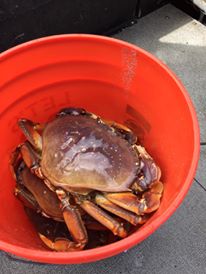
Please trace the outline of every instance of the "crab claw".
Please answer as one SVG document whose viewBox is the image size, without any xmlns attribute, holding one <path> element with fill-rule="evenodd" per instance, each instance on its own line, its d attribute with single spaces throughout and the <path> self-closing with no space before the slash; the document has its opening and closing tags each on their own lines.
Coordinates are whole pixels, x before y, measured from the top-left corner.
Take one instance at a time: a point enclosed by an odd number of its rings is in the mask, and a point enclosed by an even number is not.
<svg viewBox="0 0 206 274">
<path fill-rule="evenodd" d="M 143 215 L 146 213 L 150 213 L 158 209 L 160 205 L 160 201 L 163 191 L 163 185 L 160 181 L 156 181 L 152 183 L 147 191 L 143 193 L 141 199 L 137 199 L 139 198 L 134 194 L 130 192 L 118 193 L 106 193 L 104 194 L 107 199 L 117 205 L 127 210 L 135 213 L 138 215 Z"/>
<path fill-rule="evenodd" d="M 41 240 L 43 241 L 46 246 L 55 251 L 62 251 L 60 252 L 69 251 L 76 251 L 81 250 L 83 249 L 85 245 L 81 245 L 83 244 L 73 242 L 68 239 L 56 239 L 53 241 L 48 238 L 42 234 L 40 233 L 38 233 Z"/>
<path fill-rule="evenodd" d="M 148 153 L 145 149 L 145 148 L 139 145 L 134 145 L 134 148 L 140 156 L 140 169 L 141 171 L 136 183 L 135 182 L 131 189 L 135 190 L 135 188 L 139 191 L 141 192 L 147 190 L 151 183 L 155 181 L 159 181 L 161 176 L 161 171 L 159 167 L 158 167 L 153 159 Z"/>
<path fill-rule="evenodd" d="M 61 189 L 56 189 L 56 193 L 58 197 L 61 202 L 61 207 L 65 223 L 71 235 L 74 242 L 70 242 L 68 247 L 68 249 L 70 245 L 71 250 L 76 249 L 83 249 L 86 244 L 87 244 L 88 240 L 87 230 L 86 229 L 79 211 L 76 207 L 70 204 L 70 196 L 65 191 Z"/>
<path fill-rule="evenodd" d="M 160 205 L 160 202 L 163 191 L 163 184 L 159 181 L 155 181 L 157 182 L 153 182 L 149 190 L 144 193 L 141 200 L 140 199 L 140 203 L 145 205 L 144 208 L 143 212 L 146 213 L 150 213 L 158 209 Z"/>
<path fill-rule="evenodd" d="M 112 127 L 115 131 L 132 145 L 136 143 L 137 143 L 137 137 L 132 130 L 131 130 L 126 126 L 122 124 L 120 124 L 116 122 L 107 120 L 103 120 L 103 122 L 104 122 L 108 125 Z"/>
<path fill-rule="evenodd" d="M 85 245 L 82 244 L 77 242 L 73 242 L 72 239 L 71 235 L 68 230 L 66 224 L 63 222 L 56 221 L 50 218 L 45 217 L 30 208 L 25 207 L 25 211 L 27 215 L 35 227 L 38 232 L 38 234 L 43 243 L 52 250 L 59 251 L 77 251 L 83 249 Z"/>
</svg>

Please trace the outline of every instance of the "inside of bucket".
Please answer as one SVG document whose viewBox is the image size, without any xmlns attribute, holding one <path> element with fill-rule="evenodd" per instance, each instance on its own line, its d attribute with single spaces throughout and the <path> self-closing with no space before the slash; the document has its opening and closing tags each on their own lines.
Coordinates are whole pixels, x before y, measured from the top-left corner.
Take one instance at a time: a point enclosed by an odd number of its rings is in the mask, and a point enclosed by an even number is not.
<svg viewBox="0 0 206 274">
<path fill-rule="evenodd" d="M 74 63 L 62 63 L 46 66 L 27 72 L 22 76 L 11 81 L 5 86 L 3 91 L 0 95 L 0 103 L 3 107 L 0 116 L 0 124 L 1 162 L 0 177 L 2 178 L 0 194 L 1 205 L 0 210 L 0 239 L 15 245 L 36 249 L 46 250 L 44 246 L 39 239 L 35 230 L 29 221 L 20 202 L 13 195 L 15 183 L 10 170 L 9 161 L 11 153 L 17 145 L 26 140 L 17 125 L 18 118 L 26 118 L 36 122 L 45 122 L 52 118 L 61 108 L 70 107 L 81 107 L 106 119 L 113 120 L 128 126 L 136 133 L 140 141 L 153 157 L 162 170 L 162 180 L 165 186 L 163 198 L 160 208 L 151 218 L 145 226 L 150 224 L 168 208 L 177 196 L 185 181 L 191 164 L 191 158 L 193 154 L 194 135 L 190 112 L 184 97 L 173 79 L 156 63 L 143 55 L 139 54 L 137 66 L 131 63 L 127 64 L 128 59 L 122 63 L 128 69 L 99 63 L 84 62 L 83 66 L 80 62 Z M 79 71 L 80 66 L 84 67 L 83 71 Z"/>
</svg>

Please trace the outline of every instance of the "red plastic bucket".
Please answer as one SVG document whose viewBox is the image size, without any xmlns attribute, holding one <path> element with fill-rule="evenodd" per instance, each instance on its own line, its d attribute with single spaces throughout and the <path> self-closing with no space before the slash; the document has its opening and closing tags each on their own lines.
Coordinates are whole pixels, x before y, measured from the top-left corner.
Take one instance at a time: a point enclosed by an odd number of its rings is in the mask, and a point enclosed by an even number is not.
<svg viewBox="0 0 206 274">
<path fill-rule="evenodd" d="M 170 217 L 183 200 L 193 180 L 199 156 L 199 129 L 194 109 L 187 93 L 182 85 L 173 73 L 164 65 L 150 54 L 139 48 L 127 43 L 117 40 L 100 36 L 84 35 L 61 35 L 35 40 L 7 51 L 0 55 L 0 133 L 0 153 L 1 163 L 0 176 L 1 180 L 0 199 L 1 203 L 0 212 L 0 249 L 34 261 L 52 263 L 81 263 L 99 260 L 119 253 L 137 244 L 150 235 Z M 48 250 L 44 247 L 26 216 L 20 203 L 14 198 L 13 191 L 15 183 L 11 175 L 8 164 L 10 153 L 19 142 L 23 140 L 16 124 L 18 118 L 23 117 L 42 122 L 47 120 L 54 113 L 64 106 L 78 106 L 83 107 L 108 119 L 112 119 L 118 122 L 130 124 L 139 136 L 144 145 L 155 159 L 162 169 L 162 180 L 165 185 L 165 191 L 160 208 L 144 226 L 127 238 L 106 246 L 85 251 L 56 253 Z"/>
</svg>

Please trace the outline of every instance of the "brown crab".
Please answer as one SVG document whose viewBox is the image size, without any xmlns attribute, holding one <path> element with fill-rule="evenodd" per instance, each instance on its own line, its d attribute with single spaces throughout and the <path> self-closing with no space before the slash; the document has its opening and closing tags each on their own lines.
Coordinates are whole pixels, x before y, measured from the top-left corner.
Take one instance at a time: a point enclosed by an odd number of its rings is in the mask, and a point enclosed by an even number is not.
<svg viewBox="0 0 206 274">
<path fill-rule="evenodd" d="M 53 250 L 62 251 L 80 250 L 84 248 L 88 240 L 86 225 L 84 214 L 89 215 L 116 235 L 122 238 L 128 236 L 123 220 L 135 226 L 145 222 L 147 214 L 158 209 L 163 190 L 163 184 L 159 181 L 161 174 L 160 169 L 143 147 L 137 144 L 137 139 L 133 132 L 124 126 L 110 121 L 104 121 L 99 117 L 80 108 L 68 108 L 60 111 L 53 120 L 43 125 L 24 119 L 19 119 L 19 125 L 28 140 L 17 147 L 12 156 L 11 165 L 17 184 L 15 192 L 25 205 L 40 212 L 45 216 L 65 222 L 73 240 L 69 239 L 57 239 L 53 241 L 41 234 L 40 236 L 44 243 Z"/>
</svg>

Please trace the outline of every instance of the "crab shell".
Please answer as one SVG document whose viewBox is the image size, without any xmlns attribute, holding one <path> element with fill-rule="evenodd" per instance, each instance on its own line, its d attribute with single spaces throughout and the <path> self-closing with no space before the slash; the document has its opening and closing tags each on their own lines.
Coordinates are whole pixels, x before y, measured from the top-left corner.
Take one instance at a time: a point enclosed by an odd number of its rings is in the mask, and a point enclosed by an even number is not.
<svg viewBox="0 0 206 274">
<path fill-rule="evenodd" d="M 43 175 L 56 187 L 60 187 L 68 191 L 80 189 L 88 189 L 109 192 L 113 192 L 128 191 L 130 186 L 135 180 L 139 171 L 140 165 L 139 157 L 137 152 L 131 144 L 126 140 L 113 128 L 102 122 L 99 118 L 86 115 L 66 115 L 58 117 L 46 125 L 43 131 L 42 138 L 42 156 L 40 164 Z"/>
</svg>

